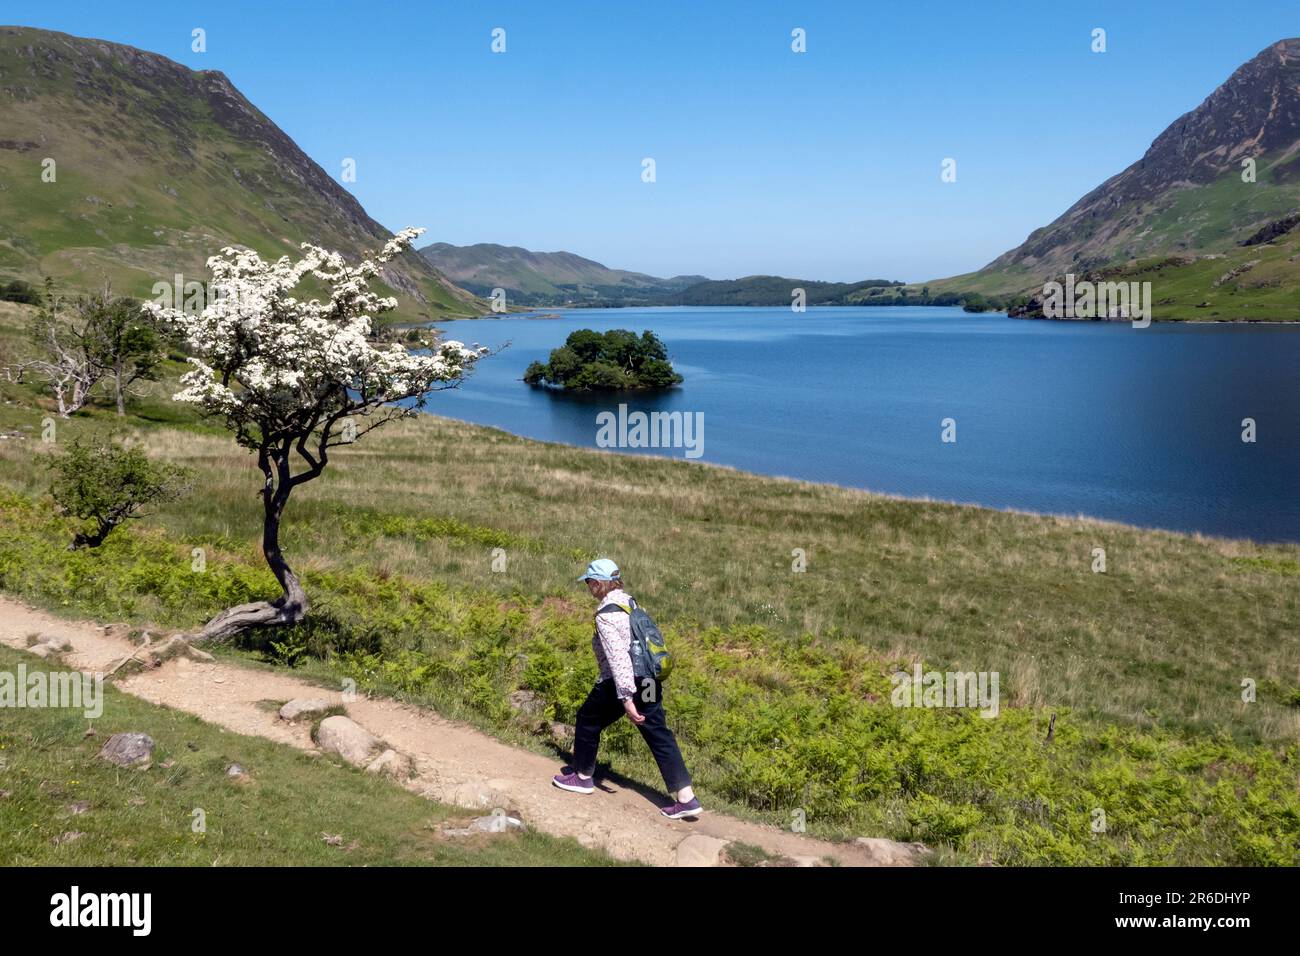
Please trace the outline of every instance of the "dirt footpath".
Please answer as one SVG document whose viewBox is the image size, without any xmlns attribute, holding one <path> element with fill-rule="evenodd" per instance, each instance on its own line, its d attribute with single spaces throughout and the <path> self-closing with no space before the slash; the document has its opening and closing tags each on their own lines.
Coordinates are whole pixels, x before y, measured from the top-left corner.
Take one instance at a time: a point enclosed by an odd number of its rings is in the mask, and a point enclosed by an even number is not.
<svg viewBox="0 0 1300 956">
<path fill-rule="evenodd" d="M 743 842 L 806 865 L 818 865 L 829 859 L 850 866 L 903 865 L 917 861 L 915 846 L 879 839 L 847 844 L 831 843 L 709 812 L 694 821 L 669 821 L 657 811 L 662 795 L 604 780 L 594 795 L 572 794 L 550 786 L 550 777 L 561 769 L 562 761 L 509 746 L 473 728 L 444 719 L 429 710 L 385 699 L 360 697 L 345 705 L 348 717 L 413 761 L 415 774 L 402 785 L 428 798 L 489 813 L 497 807 L 516 813 L 532 828 L 602 849 L 617 858 L 657 865 L 714 865 L 725 842 Z M 289 675 L 218 661 L 207 663 L 181 657 L 117 680 L 118 689 L 153 703 L 175 708 L 238 733 L 259 736 L 306 750 L 317 749 L 309 734 L 310 722 L 286 722 L 262 702 L 312 697 L 342 704 L 341 696 Z M 66 639 L 73 646 L 61 659 L 84 672 L 107 672 L 138 648 L 127 638 L 92 622 L 68 622 L 0 595 L 0 643 L 25 650 L 30 634 Z"/>
</svg>

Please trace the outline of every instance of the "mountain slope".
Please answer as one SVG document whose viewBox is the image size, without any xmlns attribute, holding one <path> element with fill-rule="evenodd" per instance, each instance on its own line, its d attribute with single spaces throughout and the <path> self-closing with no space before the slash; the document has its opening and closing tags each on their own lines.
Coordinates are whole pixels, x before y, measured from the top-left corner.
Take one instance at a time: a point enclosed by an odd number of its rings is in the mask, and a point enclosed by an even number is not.
<svg viewBox="0 0 1300 956">
<path fill-rule="evenodd" d="M 1225 283 L 1184 286 L 1194 272 L 1216 279 L 1254 257 L 1239 252 L 1250 236 L 1300 209 L 1300 38 L 1277 41 L 1241 67 L 1196 108 L 1175 121 L 1155 139 L 1142 158 L 1081 198 L 1062 215 L 977 272 L 930 283 L 937 291 L 955 288 L 1000 295 L 1039 290 L 1045 280 L 1067 273 L 1109 275 L 1157 266 L 1161 277 L 1182 296 L 1165 318 L 1255 318 L 1292 318 L 1296 299 L 1277 295 L 1277 286 L 1300 291 L 1300 268 L 1293 264 L 1272 277 L 1268 303 L 1255 301 L 1252 284 Z M 1295 236 L 1278 226 L 1268 238 L 1287 249 Z M 1243 160 L 1255 160 L 1255 182 L 1243 181 Z M 1157 284 L 1152 288 L 1159 308 L 1162 291 Z M 1210 310 L 1194 316 L 1186 310 L 1195 307 Z M 1222 257 L 1222 263 L 1206 262 L 1206 257 Z"/>
<path fill-rule="evenodd" d="M 733 280 L 711 280 L 699 283 L 679 292 L 664 297 L 664 305 L 758 307 L 791 307 L 794 289 L 803 289 L 806 306 L 827 305 L 875 304 L 865 301 L 873 294 L 882 294 L 902 286 L 900 282 L 881 279 L 872 279 L 851 283 L 828 282 L 767 275 L 756 275 Z"/>
<path fill-rule="evenodd" d="M 568 252 L 538 253 L 522 248 L 486 243 L 463 247 L 437 242 L 420 250 L 433 264 L 460 285 L 480 295 L 490 295 L 493 288 L 505 288 L 509 304 L 541 306 L 576 305 L 603 306 L 790 306 L 793 289 L 804 288 L 807 305 L 859 304 L 873 295 L 903 286 L 900 282 L 876 279 L 847 284 L 761 275 L 730 280 L 711 280 L 701 276 L 679 276 L 663 279 L 640 273 L 611 269 L 600 263 Z"/>
<path fill-rule="evenodd" d="M 91 289 L 111 278 L 116 291 L 148 296 L 154 284 L 182 273 L 187 281 L 206 279 L 205 259 L 227 244 L 246 245 L 269 257 L 295 253 L 303 241 L 355 255 L 378 248 L 391 234 L 218 71 L 193 71 L 165 57 L 123 45 L 30 28 L 0 27 L 0 276 L 38 279 L 46 273 L 74 288 Z M 403 316 L 479 314 L 487 308 L 416 255 L 408 255 L 384 271 L 383 280 L 399 299 Z M 55 182 L 42 182 L 43 160 L 54 159 Z"/>
<path fill-rule="evenodd" d="M 486 243 L 464 246 L 436 242 L 419 251 L 435 267 L 461 286 L 479 295 L 490 295 L 494 288 L 505 289 L 508 303 L 524 305 L 560 305 L 597 300 L 615 300 L 623 304 L 650 301 L 663 294 L 678 291 L 705 280 L 703 276 L 680 276 L 664 279 L 625 270 L 611 269 L 601 263 L 567 252 L 536 252 L 520 247 Z"/>
</svg>

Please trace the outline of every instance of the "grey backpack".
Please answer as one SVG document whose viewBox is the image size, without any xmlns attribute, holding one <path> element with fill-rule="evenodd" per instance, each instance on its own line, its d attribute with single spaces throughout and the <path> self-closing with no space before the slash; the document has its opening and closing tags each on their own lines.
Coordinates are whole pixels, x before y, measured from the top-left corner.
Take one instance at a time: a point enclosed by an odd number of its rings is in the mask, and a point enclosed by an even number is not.
<svg viewBox="0 0 1300 956">
<path fill-rule="evenodd" d="M 634 676 L 641 678 L 653 678 L 661 681 L 666 680 L 672 668 L 672 659 L 661 631 L 651 617 L 634 600 L 629 598 L 630 606 L 612 602 L 601 609 L 616 608 L 629 614 L 632 633 L 630 652 L 632 660 Z"/>
</svg>

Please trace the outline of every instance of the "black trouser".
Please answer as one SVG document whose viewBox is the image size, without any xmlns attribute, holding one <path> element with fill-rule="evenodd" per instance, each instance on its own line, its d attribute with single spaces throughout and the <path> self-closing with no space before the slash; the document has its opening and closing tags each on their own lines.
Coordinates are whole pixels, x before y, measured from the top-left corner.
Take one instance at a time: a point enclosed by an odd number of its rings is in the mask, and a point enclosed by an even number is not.
<svg viewBox="0 0 1300 956">
<path fill-rule="evenodd" d="M 646 718 L 637 728 L 650 747 L 669 792 L 673 794 L 691 784 L 691 779 L 674 736 L 667 724 L 662 702 L 662 685 L 656 680 L 652 694 L 648 685 L 640 685 L 633 698 L 638 711 Z M 594 776 L 600 735 L 603 730 L 625 715 L 623 702 L 617 698 L 613 678 L 595 684 L 575 717 L 574 767 L 577 772 L 589 776 Z"/>
</svg>

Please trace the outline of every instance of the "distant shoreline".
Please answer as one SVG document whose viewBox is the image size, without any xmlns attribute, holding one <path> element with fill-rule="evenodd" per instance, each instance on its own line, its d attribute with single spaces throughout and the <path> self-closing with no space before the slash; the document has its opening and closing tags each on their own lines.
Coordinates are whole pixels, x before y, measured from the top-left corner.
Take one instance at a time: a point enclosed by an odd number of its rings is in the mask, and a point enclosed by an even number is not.
<svg viewBox="0 0 1300 956">
<path fill-rule="evenodd" d="M 430 320 L 428 324 L 440 321 L 459 321 L 491 319 L 559 320 L 568 317 L 557 313 L 600 311 L 664 309 L 756 309 L 789 310 L 787 305 L 728 305 L 620 305 L 590 306 L 580 305 L 546 306 L 544 312 L 529 310 Z M 1184 318 L 1161 318 L 1153 316 L 1150 324 L 1211 325 L 1259 325 L 1300 326 L 1300 317 L 1294 320 L 1239 318 L 1235 319 L 1213 318 L 1198 319 Z M 969 315 L 1000 316 L 1021 321 L 1036 321 L 1070 323 L 1090 323 L 1127 324 L 1133 320 L 1122 318 L 1056 318 L 1045 316 L 1010 316 L 1006 310 L 988 310 L 981 312 L 968 312 Z M 829 304 L 807 306 L 808 310 L 818 309 L 937 308 L 964 310 L 958 305 L 945 306 L 903 303 L 887 305 L 870 305 L 860 303 L 851 305 Z"/>
</svg>

